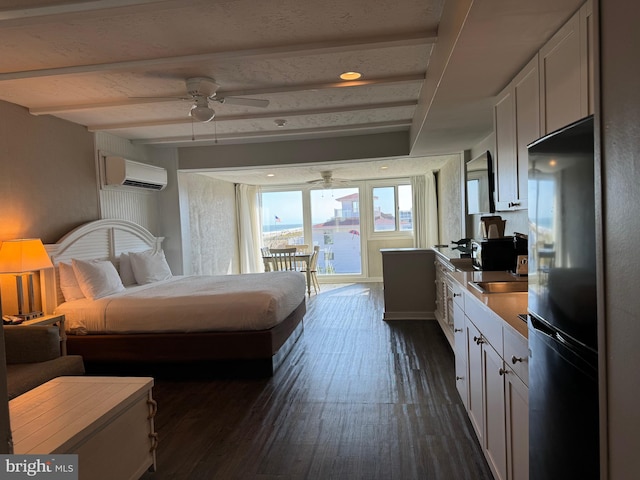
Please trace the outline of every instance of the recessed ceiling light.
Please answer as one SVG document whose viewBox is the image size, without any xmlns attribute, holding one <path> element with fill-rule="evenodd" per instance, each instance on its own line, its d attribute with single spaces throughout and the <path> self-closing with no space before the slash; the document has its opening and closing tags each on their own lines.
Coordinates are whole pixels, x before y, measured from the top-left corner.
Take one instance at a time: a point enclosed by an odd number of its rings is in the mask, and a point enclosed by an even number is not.
<svg viewBox="0 0 640 480">
<path fill-rule="evenodd" d="M 343 80 L 356 80 L 360 78 L 361 78 L 362 74 L 358 72 L 353 71 L 349 71 L 341 74 L 340 77 Z"/>
<path fill-rule="evenodd" d="M 385 170 L 389 168 L 388 166 L 381 166 L 381 168 L 380 166 L 381 170 Z"/>
<path fill-rule="evenodd" d="M 269 173 L 268 172 L 267 177 L 275 177 L 275 174 L 271 173 Z"/>
<path fill-rule="evenodd" d="M 274 122 L 278 128 L 282 128 L 286 125 L 287 121 L 284 119 L 275 119 Z"/>
</svg>

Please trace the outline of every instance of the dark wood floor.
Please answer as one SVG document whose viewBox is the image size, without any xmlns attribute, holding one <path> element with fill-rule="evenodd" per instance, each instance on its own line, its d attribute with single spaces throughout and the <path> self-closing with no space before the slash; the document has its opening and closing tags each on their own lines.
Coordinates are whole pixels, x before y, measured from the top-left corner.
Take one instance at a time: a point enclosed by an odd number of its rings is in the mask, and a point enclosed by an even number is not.
<svg viewBox="0 0 640 480">
<path fill-rule="evenodd" d="M 324 289 L 309 299 L 304 334 L 282 367 L 270 379 L 218 380 L 156 380 L 154 395 L 158 403 L 156 426 L 159 436 L 157 472 L 145 474 L 144 479 L 265 479 L 376 480 L 447 479 L 492 479 L 455 387 L 453 354 L 436 322 L 383 322 L 382 284 L 357 284 Z"/>
</svg>

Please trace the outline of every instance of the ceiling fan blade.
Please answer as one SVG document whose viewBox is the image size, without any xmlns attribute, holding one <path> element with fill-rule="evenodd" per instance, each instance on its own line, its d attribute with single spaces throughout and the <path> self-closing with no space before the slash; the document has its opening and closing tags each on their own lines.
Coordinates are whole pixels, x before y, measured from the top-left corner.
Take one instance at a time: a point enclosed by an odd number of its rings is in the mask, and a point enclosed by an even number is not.
<svg viewBox="0 0 640 480">
<path fill-rule="evenodd" d="M 224 97 L 217 100 L 221 103 L 226 103 L 236 105 L 265 108 L 269 105 L 269 100 L 261 99 L 257 99 L 238 97 Z"/>
<path fill-rule="evenodd" d="M 127 98 L 131 99 L 135 99 L 156 100 L 176 100 L 189 101 L 193 101 L 193 97 L 189 97 L 181 96 L 183 97 L 175 96 L 156 97 L 150 96 L 130 96 Z"/>
</svg>

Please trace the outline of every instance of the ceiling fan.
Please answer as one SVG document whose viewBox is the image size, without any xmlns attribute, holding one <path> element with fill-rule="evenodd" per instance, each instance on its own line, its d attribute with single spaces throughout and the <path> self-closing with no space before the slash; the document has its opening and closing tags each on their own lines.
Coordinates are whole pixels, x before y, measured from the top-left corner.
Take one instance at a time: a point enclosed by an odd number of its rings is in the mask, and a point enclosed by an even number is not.
<svg viewBox="0 0 640 480">
<path fill-rule="evenodd" d="M 201 122 L 209 122 L 214 118 L 215 112 L 211 107 L 209 102 L 226 103 L 230 104 L 264 108 L 269 105 L 269 101 L 264 99 L 258 99 L 238 97 L 225 97 L 217 96 L 217 90 L 221 87 L 212 78 L 206 77 L 192 77 L 185 80 L 188 97 L 174 97 L 181 100 L 189 100 L 193 102 L 188 115 Z M 172 97 L 160 97 L 163 98 L 174 98 Z"/>
<path fill-rule="evenodd" d="M 336 186 L 340 186 L 347 185 L 351 183 L 349 180 L 344 179 L 334 178 L 332 171 L 320 171 L 321 179 L 306 182 L 311 185 L 317 185 L 328 189 Z"/>
</svg>

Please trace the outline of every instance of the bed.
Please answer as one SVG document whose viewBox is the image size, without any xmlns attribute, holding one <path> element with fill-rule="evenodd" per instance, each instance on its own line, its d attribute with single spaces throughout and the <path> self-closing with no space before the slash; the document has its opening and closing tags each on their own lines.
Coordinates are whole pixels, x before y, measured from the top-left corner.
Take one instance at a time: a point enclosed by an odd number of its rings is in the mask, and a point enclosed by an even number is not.
<svg viewBox="0 0 640 480">
<path fill-rule="evenodd" d="M 46 313 L 60 313 L 66 316 L 67 352 L 83 356 L 88 369 L 143 368 L 151 366 L 171 369 L 235 374 L 272 375 L 293 348 L 303 331 L 303 318 L 306 311 L 304 275 L 298 272 L 271 272 L 256 274 L 211 276 L 171 276 L 140 284 L 125 281 L 130 262 L 151 256 L 163 255 L 161 237 L 156 237 L 139 225 L 124 220 L 100 220 L 77 227 L 56 243 L 46 246 L 55 268 L 42 271 L 43 308 Z M 69 297 L 67 270 L 71 264 L 77 275 L 82 276 L 78 268 L 97 263 L 114 269 L 126 286 L 106 295 L 101 294 L 92 299 Z"/>
</svg>

